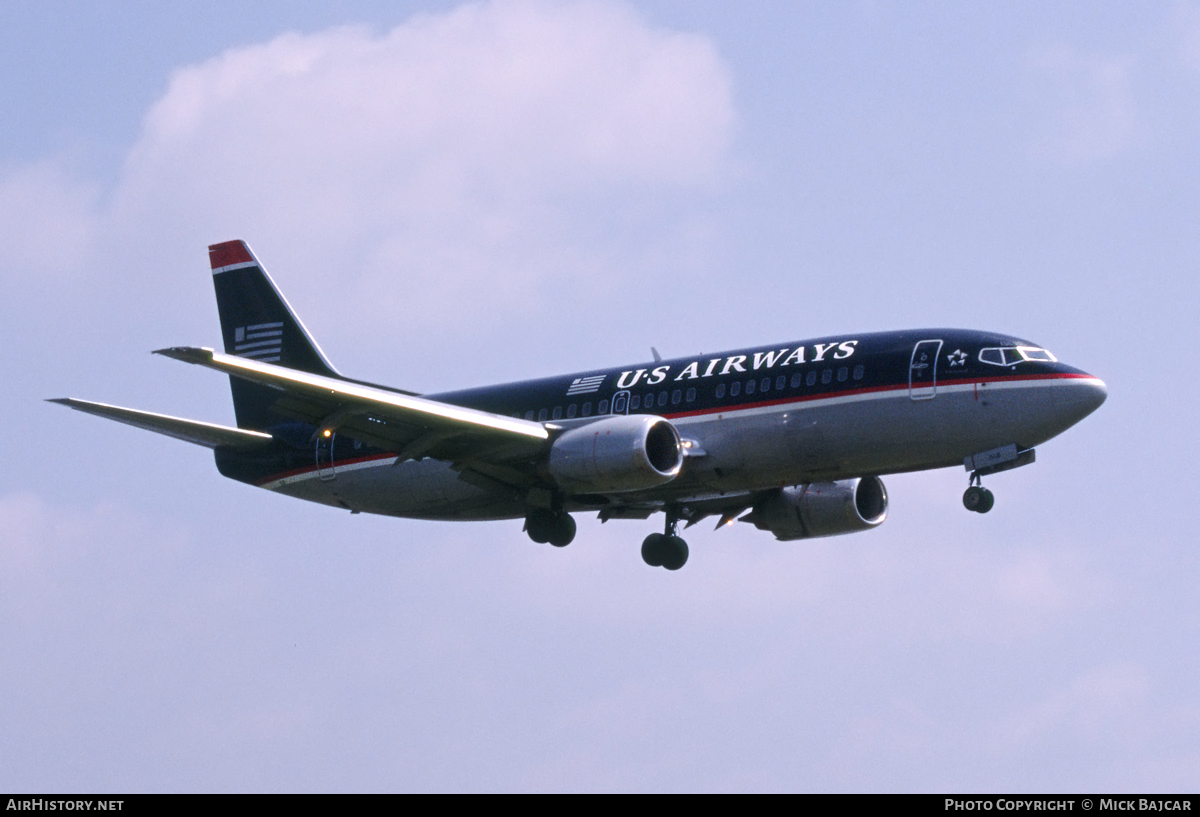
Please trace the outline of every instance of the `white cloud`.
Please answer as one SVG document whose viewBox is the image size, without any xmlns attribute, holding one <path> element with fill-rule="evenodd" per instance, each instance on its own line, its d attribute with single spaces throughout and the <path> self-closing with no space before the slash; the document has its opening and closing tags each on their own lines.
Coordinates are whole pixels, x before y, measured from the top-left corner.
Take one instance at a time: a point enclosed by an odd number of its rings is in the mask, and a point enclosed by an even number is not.
<svg viewBox="0 0 1200 817">
<path fill-rule="evenodd" d="M 728 71 L 708 38 L 650 27 L 626 6 L 612 3 L 495 2 L 463 6 L 447 14 L 420 16 L 380 36 L 361 26 L 283 36 L 179 70 L 147 117 L 114 200 L 114 221 L 127 236 L 154 232 L 163 240 L 201 252 L 204 243 L 244 236 L 266 257 L 323 287 L 326 306 L 346 305 L 373 317 L 437 326 L 447 318 L 487 320 L 502 307 L 527 310 L 547 283 L 612 274 L 587 239 L 592 210 L 634 209 L 645 192 L 702 188 L 720 177 L 733 121 Z"/>
</svg>

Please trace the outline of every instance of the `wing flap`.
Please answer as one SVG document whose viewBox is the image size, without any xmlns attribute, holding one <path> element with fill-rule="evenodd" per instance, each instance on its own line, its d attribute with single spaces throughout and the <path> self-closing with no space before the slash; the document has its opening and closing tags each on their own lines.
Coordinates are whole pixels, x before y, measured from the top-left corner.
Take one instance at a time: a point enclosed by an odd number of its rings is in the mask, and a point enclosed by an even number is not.
<svg viewBox="0 0 1200 817">
<path fill-rule="evenodd" d="M 95 415 L 205 447 L 253 448 L 264 445 L 273 439 L 270 434 L 234 428 L 155 413 L 115 406 L 73 398 L 57 398 L 49 401 L 86 413 Z"/>
</svg>

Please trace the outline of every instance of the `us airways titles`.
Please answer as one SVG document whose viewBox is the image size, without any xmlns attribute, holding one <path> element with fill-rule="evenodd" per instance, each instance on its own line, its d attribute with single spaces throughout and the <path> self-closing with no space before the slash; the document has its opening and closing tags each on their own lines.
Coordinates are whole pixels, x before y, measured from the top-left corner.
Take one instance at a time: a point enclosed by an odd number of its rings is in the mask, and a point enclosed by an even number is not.
<svg viewBox="0 0 1200 817">
<path fill-rule="evenodd" d="M 639 385 L 656 385 L 670 379 L 675 382 L 684 380 L 697 379 L 801 364 L 847 359 L 855 353 L 858 340 L 848 340 L 839 342 L 814 344 L 810 347 L 802 345 L 797 347 L 786 346 L 779 349 L 691 361 L 672 377 L 672 366 L 665 364 L 649 369 L 626 370 L 621 372 L 616 385 L 617 390 L 629 389 Z"/>
</svg>

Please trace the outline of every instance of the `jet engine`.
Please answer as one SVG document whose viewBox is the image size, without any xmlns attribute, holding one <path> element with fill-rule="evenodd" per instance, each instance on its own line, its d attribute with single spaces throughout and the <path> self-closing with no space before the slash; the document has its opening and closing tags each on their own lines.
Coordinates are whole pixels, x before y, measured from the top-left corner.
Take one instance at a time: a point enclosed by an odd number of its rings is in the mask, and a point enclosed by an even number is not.
<svg viewBox="0 0 1200 817">
<path fill-rule="evenodd" d="M 644 415 L 617 415 L 563 432 L 554 442 L 550 450 L 548 464 L 549 473 L 562 488 L 576 493 L 610 493 L 647 489 L 669 482 L 680 473 L 684 457 L 680 437 L 671 423 L 663 418 Z"/>
<path fill-rule="evenodd" d="M 765 495 L 755 502 L 752 512 L 742 519 L 751 522 L 759 529 L 769 531 L 782 541 L 837 535 L 870 529 L 882 523 L 886 517 L 887 507 L 886 489 L 879 477 L 867 477 L 828 483 L 815 483 L 779 489 Z"/>
</svg>

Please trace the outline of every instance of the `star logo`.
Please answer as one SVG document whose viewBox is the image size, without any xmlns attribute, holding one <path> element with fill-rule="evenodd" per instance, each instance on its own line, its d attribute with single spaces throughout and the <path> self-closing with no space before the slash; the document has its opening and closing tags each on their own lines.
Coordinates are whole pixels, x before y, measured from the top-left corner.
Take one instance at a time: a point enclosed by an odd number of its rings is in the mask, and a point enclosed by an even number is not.
<svg viewBox="0 0 1200 817">
<path fill-rule="evenodd" d="M 957 349 L 953 352 L 948 354 L 947 357 L 950 367 L 965 365 L 967 356 L 961 349 Z"/>
</svg>

